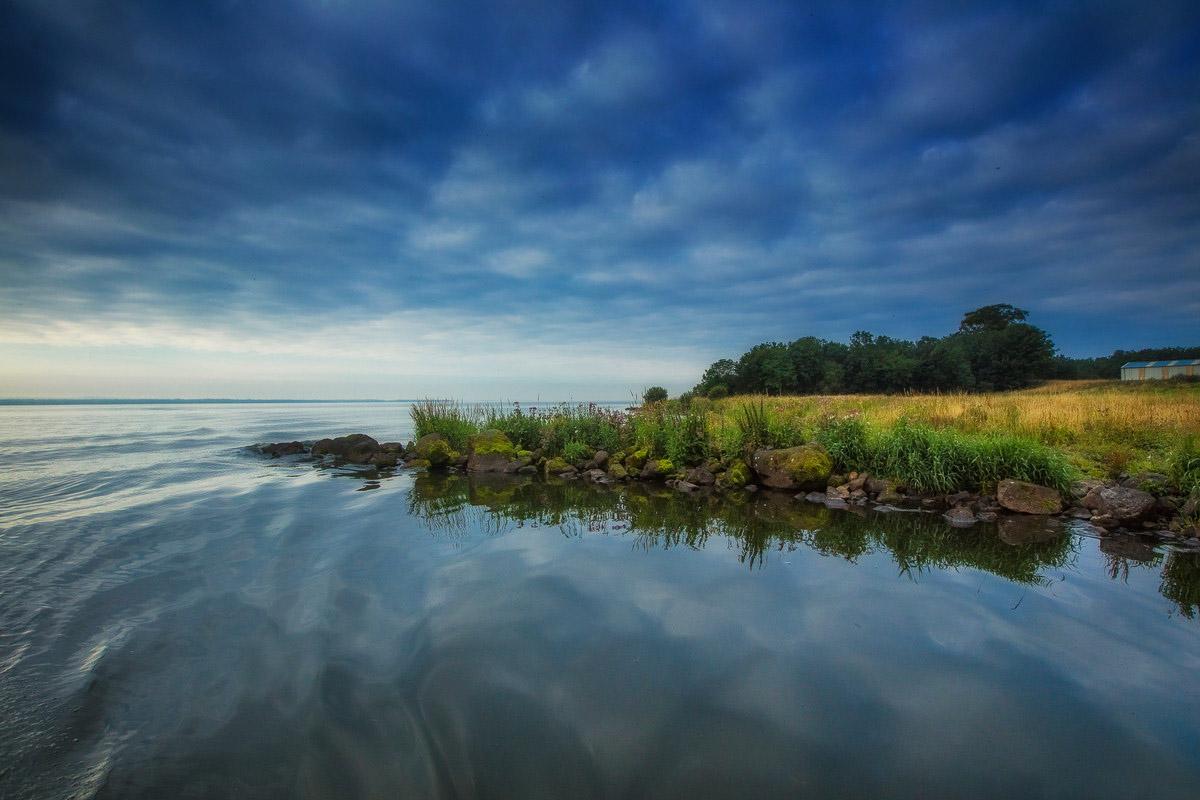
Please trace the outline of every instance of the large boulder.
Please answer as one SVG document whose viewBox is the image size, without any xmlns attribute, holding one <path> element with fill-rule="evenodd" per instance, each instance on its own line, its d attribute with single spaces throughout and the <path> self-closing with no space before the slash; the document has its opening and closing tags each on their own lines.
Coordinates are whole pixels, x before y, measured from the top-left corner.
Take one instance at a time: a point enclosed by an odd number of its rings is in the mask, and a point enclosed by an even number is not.
<svg viewBox="0 0 1200 800">
<path fill-rule="evenodd" d="M 825 488 L 832 473 L 833 465 L 832 459 L 824 448 L 815 443 L 783 449 L 761 449 L 753 454 L 751 465 L 761 484 L 771 488 L 800 490 Z"/>
<path fill-rule="evenodd" d="M 363 434 L 353 434 L 342 437 L 321 439 L 314 444 L 311 452 L 314 457 L 329 455 L 346 462 L 356 464 L 368 464 L 377 453 L 381 452 L 381 448 L 378 442 L 370 436 Z"/>
<path fill-rule="evenodd" d="M 469 455 L 466 466 L 469 472 L 504 472 L 510 463 L 516 461 L 517 449 L 503 432 L 493 429 L 487 429 L 469 439 Z"/>
<path fill-rule="evenodd" d="M 1107 485 L 1091 491 L 1082 499 L 1082 505 L 1097 512 L 1098 516 L 1106 516 L 1118 521 L 1136 520 L 1146 514 L 1155 506 L 1155 498 L 1150 493 L 1131 487 Z"/>
<path fill-rule="evenodd" d="M 997 487 L 997 501 L 1004 509 L 1021 513 L 1042 515 L 1059 513 L 1064 509 L 1060 493 L 1055 489 L 1017 480 L 1006 479 L 1000 481 Z"/>
<path fill-rule="evenodd" d="M 415 460 L 425 462 L 431 468 L 445 468 L 458 460 L 459 454 L 455 452 L 448 441 L 442 434 L 432 433 L 421 437 L 415 444 L 413 450 Z"/>
</svg>

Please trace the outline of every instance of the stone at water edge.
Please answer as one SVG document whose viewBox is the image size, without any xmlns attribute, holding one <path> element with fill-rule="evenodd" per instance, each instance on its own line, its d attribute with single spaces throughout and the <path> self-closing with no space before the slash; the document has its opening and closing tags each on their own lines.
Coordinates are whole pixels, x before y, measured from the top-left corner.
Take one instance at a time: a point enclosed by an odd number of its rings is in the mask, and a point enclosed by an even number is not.
<svg viewBox="0 0 1200 800">
<path fill-rule="evenodd" d="M 452 448 L 448 441 L 442 434 L 432 433 L 421 437 L 415 444 L 413 448 L 415 459 L 426 462 L 430 468 L 438 468 L 447 466 L 456 461 L 460 456 Z"/>
<path fill-rule="evenodd" d="M 824 448 L 816 444 L 807 444 L 801 446 L 779 449 L 762 449 L 755 452 L 752 457 L 751 466 L 764 486 L 780 489 L 825 489 L 833 470 L 833 460 Z"/>
<path fill-rule="evenodd" d="M 330 455 L 353 464 L 367 464 L 381 449 L 379 443 L 373 438 L 365 434 L 354 434 L 346 436 L 322 439 L 315 443 L 311 452 L 314 457 Z"/>
<path fill-rule="evenodd" d="M 999 482 L 997 489 L 997 499 L 1000 505 L 1008 510 L 1026 514 L 1045 515 L 1061 513 L 1063 507 L 1062 498 L 1057 490 L 1051 488 L 1016 480 L 1007 479 Z"/>
<path fill-rule="evenodd" d="M 1155 499 L 1153 495 L 1139 489 L 1121 486 L 1107 485 L 1089 492 L 1081 501 L 1083 506 L 1097 511 L 1100 516 L 1110 517 L 1119 521 L 1134 520 L 1146 514 L 1154 507 Z"/>
<path fill-rule="evenodd" d="M 273 458 L 278 458 L 282 456 L 302 454 L 308 451 L 302 442 L 296 441 L 260 445 L 258 449 L 261 454 L 269 456 Z"/>
<path fill-rule="evenodd" d="M 687 470 L 684 478 L 687 482 L 703 486 L 711 485 L 715 483 L 715 477 L 712 472 L 703 467 L 698 467 Z"/>
<path fill-rule="evenodd" d="M 516 461 L 517 449 L 503 432 L 493 429 L 488 429 L 470 437 L 468 446 L 469 450 L 466 467 L 469 472 L 504 472 L 512 462 Z"/>
<path fill-rule="evenodd" d="M 668 459 L 648 460 L 643 467 L 639 477 L 644 480 L 652 480 L 665 477 L 673 472 L 675 468 L 673 463 Z"/>
</svg>

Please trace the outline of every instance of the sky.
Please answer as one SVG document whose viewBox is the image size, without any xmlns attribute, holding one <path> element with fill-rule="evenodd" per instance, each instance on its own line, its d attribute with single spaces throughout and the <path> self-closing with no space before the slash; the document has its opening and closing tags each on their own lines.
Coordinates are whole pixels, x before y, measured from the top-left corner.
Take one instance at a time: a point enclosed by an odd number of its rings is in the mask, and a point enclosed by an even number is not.
<svg viewBox="0 0 1200 800">
<path fill-rule="evenodd" d="M 760 343 L 814 335 L 843 341 L 857 329 L 907 338 L 951 333 L 965 310 L 1000 301 L 1026 308 L 1068 356 L 1200 342 L 1200 3 L 1180 2 L 871 3 L 643 2 L 127 2 L 8 0 L 0 6 L 0 396 L 623 399 L 654 383 L 678 392 L 694 384 L 707 364 Z"/>
</svg>

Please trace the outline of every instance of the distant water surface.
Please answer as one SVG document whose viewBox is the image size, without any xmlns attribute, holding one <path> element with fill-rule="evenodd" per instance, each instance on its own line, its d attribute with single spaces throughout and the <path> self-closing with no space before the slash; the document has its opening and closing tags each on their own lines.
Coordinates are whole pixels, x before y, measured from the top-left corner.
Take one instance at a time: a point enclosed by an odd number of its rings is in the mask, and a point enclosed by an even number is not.
<svg viewBox="0 0 1200 800">
<path fill-rule="evenodd" d="M 402 442 L 412 436 L 407 404 L 8 405 L 0 409 L 0 798 L 543 797 L 1200 798 L 1200 565 L 1193 554 L 1030 528 L 952 530 L 930 515 L 837 513 L 772 494 L 720 503 L 641 486 L 622 493 L 581 486 L 424 475 L 360 476 L 247 454 L 244 444 L 361 432 Z"/>
</svg>

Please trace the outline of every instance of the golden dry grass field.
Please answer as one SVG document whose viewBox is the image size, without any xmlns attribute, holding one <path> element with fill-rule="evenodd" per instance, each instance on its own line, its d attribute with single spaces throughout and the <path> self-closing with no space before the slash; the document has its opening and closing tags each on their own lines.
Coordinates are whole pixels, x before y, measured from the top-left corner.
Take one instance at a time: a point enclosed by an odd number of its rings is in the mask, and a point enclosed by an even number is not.
<svg viewBox="0 0 1200 800">
<path fill-rule="evenodd" d="M 1086 475 L 1114 475 L 1124 471 L 1164 470 L 1170 457 L 1186 440 L 1200 438 L 1200 383 L 1093 381 L 1057 381 L 1027 390 L 994 394 L 852 395 L 787 397 L 734 397 L 719 401 L 711 408 L 718 424 L 747 402 L 761 402 L 778 417 L 798 427 L 811 427 L 827 416 L 859 416 L 871 427 L 887 428 L 904 419 L 938 428 L 948 428 L 970 433 L 1006 433 L 1024 436 L 1064 451 Z"/>
</svg>

